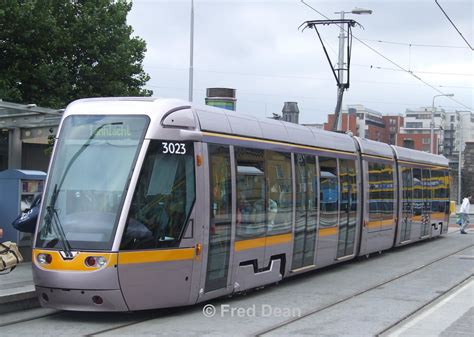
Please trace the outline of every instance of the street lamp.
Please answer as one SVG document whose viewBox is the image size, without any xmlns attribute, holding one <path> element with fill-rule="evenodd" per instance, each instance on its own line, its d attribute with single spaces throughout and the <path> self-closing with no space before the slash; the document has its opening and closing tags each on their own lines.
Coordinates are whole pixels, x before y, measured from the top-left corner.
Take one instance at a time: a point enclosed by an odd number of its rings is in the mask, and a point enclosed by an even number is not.
<svg viewBox="0 0 474 337">
<path fill-rule="evenodd" d="M 436 96 L 437 97 L 441 97 L 443 96 L 448 97 L 452 97 L 455 95 L 451 93 L 452 94 L 446 94 L 436 95 L 433 97 L 432 104 L 431 120 L 430 127 L 430 135 L 431 149 L 431 153 L 434 154 L 434 134 L 435 114 L 435 105 L 434 105 Z"/>
<path fill-rule="evenodd" d="M 343 76 L 344 54 L 344 47 L 346 35 L 345 37 L 344 23 L 340 25 L 339 43 L 338 66 L 338 73 L 339 83 L 343 83 Z M 372 10 L 360 8 L 355 7 L 352 11 L 346 11 L 334 12 L 341 15 L 341 20 L 344 20 L 344 14 L 356 14 L 360 15 L 367 14 L 369 15 L 372 14 Z M 342 130 L 342 118 L 339 117 L 337 123 L 337 129 L 338 131 Z M 336 111 L 335 119 L 338 117 L 337 115 L 339 112 Z M 338 87 L 338 96 L 340 89 Z"/>
<path fill-rule="evenodd" d="M 190 55 L 189 76 L 189 88 L 188 99 L 191 103 L 193 100 L 193 65 L 194 43 L 194 0 L 192 0 L 191 3 L 191 8 L 190 29 Z"/>
<path fill-rule="evenodd" d="M 461 183 L 462 183 L 461 179 L 461 175 L 462 151 L 463 140 L 462 139 L 462 122 L 463 124 L 462 117 L 463 117 L 467 115 L 471 115 L 471 111 L 465 114 L 461 114 L 462 111 L 455 111 L 458 115 L 459 119 L 458 123 L 459 127 L 459 147 L 458 152 L 459 150 L 458 157 L 458 194 L 457 198 L 458 204 L 461 204 Z"/>
</svg>

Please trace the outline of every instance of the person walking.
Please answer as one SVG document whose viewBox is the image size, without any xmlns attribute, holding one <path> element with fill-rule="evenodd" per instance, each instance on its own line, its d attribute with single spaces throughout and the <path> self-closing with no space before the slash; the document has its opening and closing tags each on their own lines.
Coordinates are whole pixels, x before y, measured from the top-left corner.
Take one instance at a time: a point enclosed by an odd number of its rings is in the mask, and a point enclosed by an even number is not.
<svg viewBox="0 0 474 337">
<path fill-rule="evenodd" d="M 461 221 L 461 234 L 467 234 L 467 232 L 465 231 L 469 224 L 469 215 L 470 203 L 472 198 L 472 194 L 467 194 L 465 198 L 464 198 L 460 209 Z"/>
</svg>

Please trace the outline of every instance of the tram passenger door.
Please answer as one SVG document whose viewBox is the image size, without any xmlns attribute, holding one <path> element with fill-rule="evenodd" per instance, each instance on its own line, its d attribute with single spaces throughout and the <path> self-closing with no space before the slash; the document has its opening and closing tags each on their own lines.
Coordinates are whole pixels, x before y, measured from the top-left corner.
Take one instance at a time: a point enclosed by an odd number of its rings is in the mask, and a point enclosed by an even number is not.
<svg viewBox="0 0 474 337">
<path fill-rule="evenodd" d="M 354 244 L 356 233 L 357 211 L 357 184 L 355 164 L 354 160 L 339 159 L 340 198 L 341 202 L 340 209 L 339 234 L 338 239 L 337 258 L 339 258 L 352 255 L 354 251 Z"/>
<path fill-rule="evenodd" d="M 421 237 L 425 237 L 430 235 L 431 213 L 431 193 L 432 189 L 430 185 L 431 180 L 430 169 L 422 169 L 423 196 L 422 207 L 422 220 Z"/>
<path fill-rule="evenodd" d="M 319 200 L 320 204 L 319 211 L 319 225 L 317 235 L 318 240 L 317 242 L 316 263 L 319 267 L 333 263 L 336 256 L 336 251 L 338 242 L 339 200 L 339 190 L 338 167 L 337 158 L 318 156 L 319 172 Z"/>
<path fill-rule="evenodd" d="M 410 240 L 410 236 L 412 224 L 413 206 L 412 194 L 413 182 L 412 172 L 411 168 L 403 167 L 402 170 L 402 218 L 400 236 L 400 243 L 405 242 Z"/>
<path fill-rule="evenodd" d="M 422 174 L 422 170 L 418 168 L 413 168 L 413 179 L 412 183 L 413 188 L 412 211 L 413 211 L 412 224 L 412 229 L 410 237 L 413 240 L 417 240 L 420 238 L 422 230 L 423 210 L 423 189 Z"/>
<path fill-rule="evenodd" d="M 291 269 L 295 270 L 309 266 L 314 265 L 317 222 L 318 203 L 317 192 L 317 186 L 316 161 L 315 156 L 299 154 L 295 154 L 294 158 L 295 162 L 296 200 L 296 222 L 294 236 L 294 243 Z"/>
<path fill-rule="evenodd" d="M 209 144 L 208 147 L 209 169 L 210 203 L 210 215 L 208 239 L 207 260 L 206 276 L 204 289 L 205 293 L 227 288 L 229 281 L 231 253 L 232 221 L 232 199 L 231 158 L 229 150 L 229 146 Z"/>
</svg>

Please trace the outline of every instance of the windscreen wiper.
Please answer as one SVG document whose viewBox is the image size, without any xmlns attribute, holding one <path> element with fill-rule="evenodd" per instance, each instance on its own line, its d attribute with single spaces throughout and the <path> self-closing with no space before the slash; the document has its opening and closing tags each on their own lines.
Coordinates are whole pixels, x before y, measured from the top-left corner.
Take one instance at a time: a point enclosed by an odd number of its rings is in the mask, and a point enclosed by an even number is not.
<svg viewBox="0 0 474 337">
<path fill-rule="evenodd" d="M 47 213 L 45 219 L 46 225 L 45 227 L 49 233 L 51 227 L 53 227 L 63 247 L 65 253 L 67 258 L 72 258 L 72 250 L 64 232 L 62 225 L 61 225 L 57 211 L 54 206 L 56 202 L 59 192 L 58 185 L 56 184 L 52 195 L 50 204 L 46 208 Z"/>
</svg>

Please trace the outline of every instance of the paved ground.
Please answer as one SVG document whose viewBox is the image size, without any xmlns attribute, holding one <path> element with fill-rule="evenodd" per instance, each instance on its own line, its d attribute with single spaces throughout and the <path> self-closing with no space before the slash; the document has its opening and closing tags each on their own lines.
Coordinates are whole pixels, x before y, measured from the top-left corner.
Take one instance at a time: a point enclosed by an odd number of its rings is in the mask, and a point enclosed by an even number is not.
<svg viewBox="0 0 474 337">
<path fill-rule="evenodd" d="M 0 314 L 14 310 L 26 309 L 38 304 L 36 300 L 35 288 L 33 284 L 32 278 L 31 263 L 22 263 L 15 268 L 11 273 L 0 275 Z"/>
<path fill-rule="evenodd" d="M 379 335 L 409 336 L 427 331 L 427 327 L 433 327 L 428 335 L 455 336 L 468 336 L 474 330 L 472 316 L 474 299 L 470 279 L 474 271 L 474 232 L 470 229 L 470 235 L 461 235 L 455 232 L 445 237 L 391 250 L 377 255 L 302 275 L 244 296 L 238 296 L 211 301 L 216 310 L 214 317 L 206 317 L 203 313 L 204 303 L 190 307 L 132 313 L 95 313 L 59 312 L 43 309 L 35 309 L 0 315 L 0 336 L 33 336 L 108 335 L 112 336 L 177 335 L 254 335 L 260 333 L 276 335 L 361 336 Z M 456 312 L 448 308 L 454 301 L 464 302 L 464 306 L 456 305 Z M 427 319 L 444 323 L 433 326 Z M 406 317 L 410 320 L 400 322 Z M 449 298 L 445 303 L 442 298 Z M 450 230 L 458 230 L 453 226 Z M 280 326 L 283 321 L 286 325 Z"/>
<path fill-rule="evenodd" d="M 461 284 L 453 291 L 447 294 L 421 312 L 408 319 L 395 327 L 386 334 L 388 337 L 409 336 L 440 336 L 444 337 L 459 336 L 474 336 L 474 277 L 471 277 L 469 280 Z"/>
</svg>

